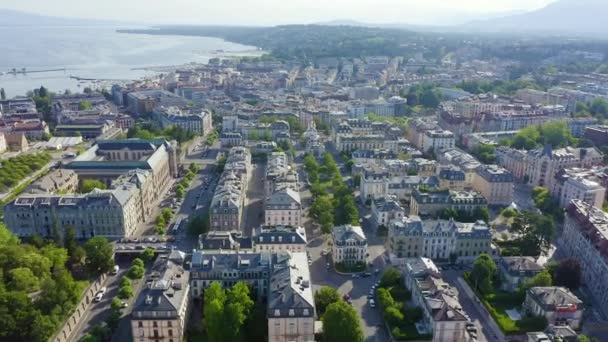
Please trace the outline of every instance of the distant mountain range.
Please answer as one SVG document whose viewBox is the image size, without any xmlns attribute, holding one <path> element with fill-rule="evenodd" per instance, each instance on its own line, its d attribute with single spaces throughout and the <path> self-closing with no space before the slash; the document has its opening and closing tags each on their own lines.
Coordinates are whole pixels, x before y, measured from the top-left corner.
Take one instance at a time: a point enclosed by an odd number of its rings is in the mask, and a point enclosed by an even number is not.
<svg viewBox="0 0 608 342">
<path fill-rule="evenodd" d="M 405 29 L 423 32 L 457 32 L 534 34 L 538 35 L 549 34 L 556 34 L 574 36 L 592 36 L 598 38 L 608 38 L 608 21 L 604 17 L 608 10 L 608 0 L 557 0 L 542 8 L 537 10 L 522 13 L 512 12 L 495 15 L 486 15 L 466 24 L 444 26 L 422 25 L 413 25 L 405 23 L 368 23 L 351 20 L 337 20 L 317 23 L 317 25 L 371 27 L 397 29 Z M 106 20 L 95 20 L 53 17 L 9 10 L 0 9 L 0 26 L 136 26 L 146 25 Z"/>
<path fill-rule="evenodd" d="M 601 38 L 608 38 L 608 20 L 605 19 L 605 15 L 608 11 L 608 0 L 558 0 L 540 9 L 522 14 L 507 16 L 486 21 L 476 21 L 460 26 L 459 29 L 467 31 L 488 32 L 502 32 L 548 34 L 555 34 L 589 36 Z"/>
</svg>

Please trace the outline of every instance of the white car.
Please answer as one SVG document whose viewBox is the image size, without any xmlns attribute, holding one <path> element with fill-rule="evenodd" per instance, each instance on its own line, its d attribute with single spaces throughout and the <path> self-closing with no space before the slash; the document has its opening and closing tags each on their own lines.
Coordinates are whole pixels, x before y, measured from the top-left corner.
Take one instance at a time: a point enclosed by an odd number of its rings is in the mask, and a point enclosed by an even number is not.
<svg viewBox="0 0 608 342">
<path fill-rule="evenodd" d="M 376 304 L 375 306 L 375 301 L 372 299 L 370 299 L 369 302 L 369 304 L 371 308 L 375 308 Z"/>
<path fill-rule="evenodd" d="M 103 293 L 100 292 L 95 295 L 97 296 L 95 296 L 93 301 L 96 302 L 100 302 L 103 297 Z"/>
</svg>

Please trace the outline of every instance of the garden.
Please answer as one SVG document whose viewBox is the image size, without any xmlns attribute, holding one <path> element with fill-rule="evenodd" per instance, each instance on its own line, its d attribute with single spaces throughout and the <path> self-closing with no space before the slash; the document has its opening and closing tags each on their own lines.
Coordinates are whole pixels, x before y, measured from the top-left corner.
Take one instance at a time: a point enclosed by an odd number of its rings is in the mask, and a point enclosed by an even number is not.
<svg viewBox="0 0 608 342">
<path fill-rule="evenodd" d="M 384 272 L 377 290 L 376 295 L 377 300 L 382 311 L 382 315 L 394 339 L 399 341 L 418 340 L 429 340 L 433 337 L 429 334 L 420 334 L 416 328 L 415 324 L 422 319 L 423 315 L 422 310 L 418 307 L 408 306 L 407 302 L 411 299 L 411 294 L 404 286 L 401 272 L 394 268 L 388 268 Z"/>
</svg>

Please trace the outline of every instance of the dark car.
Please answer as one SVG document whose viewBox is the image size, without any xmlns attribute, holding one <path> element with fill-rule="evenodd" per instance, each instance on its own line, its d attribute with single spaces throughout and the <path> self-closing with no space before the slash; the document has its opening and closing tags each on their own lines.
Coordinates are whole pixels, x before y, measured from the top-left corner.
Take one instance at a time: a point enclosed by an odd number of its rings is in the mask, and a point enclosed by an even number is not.
<svg viewBox="0 0 608 342">
<path fill-rule="evenodd" d="M 372 274 L 368 272 L 366 272 L 362 274 L 362 277 L 371 277 Z"/>
</svg>

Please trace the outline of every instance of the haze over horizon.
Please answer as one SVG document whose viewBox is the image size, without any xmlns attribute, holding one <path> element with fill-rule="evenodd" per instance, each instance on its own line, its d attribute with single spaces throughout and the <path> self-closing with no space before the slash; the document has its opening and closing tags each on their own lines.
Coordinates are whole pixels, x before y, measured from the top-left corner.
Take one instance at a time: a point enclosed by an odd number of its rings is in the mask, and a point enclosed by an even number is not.
<svg viewBox="0 0 608 342">
<path fill-rule="evenodd" d="M 22 0 L 18 1 L 0 0 L 0 9 L 14 10 L 50 16 L 102 20 L 109 20 L 155 24 L 240 25 L 265 25 L 302 24 L 340 20 L 350 20 L 376 24 L 452 25 L 503 14 L 506 15 L 519 12 L 534 10 L 545 6 L 555 0 L 465 0 L 458 1 L 446 0 L 429 0 L 423 3 L 415 0 L 335 0 L 331 1 L 311 0 L 293 0 L 288 2 L 281 0 L 226 0 L 219 2 L 195 0 L 175 0 L 171 2 L 155 2 L 147 0 L 106 0 L 102 2 L 86 2 L 71 0 L 56 0 L 51 2 L 35 0 Z"/>
</svg>

